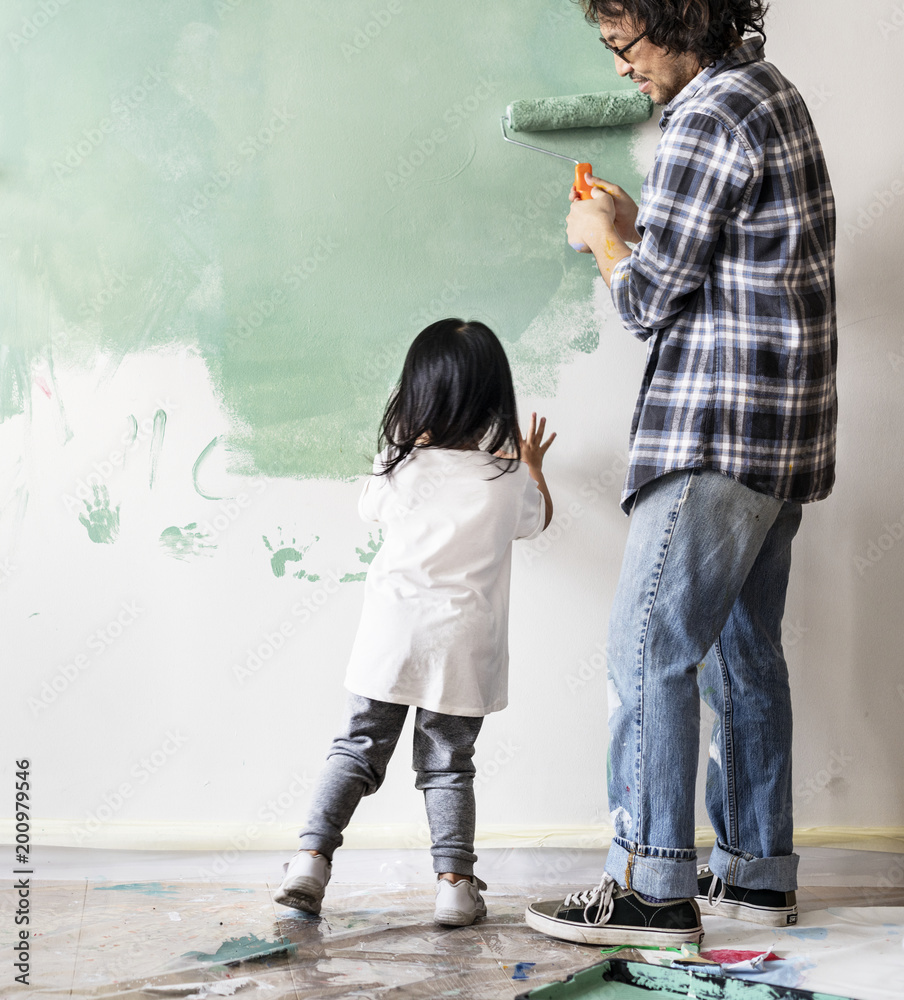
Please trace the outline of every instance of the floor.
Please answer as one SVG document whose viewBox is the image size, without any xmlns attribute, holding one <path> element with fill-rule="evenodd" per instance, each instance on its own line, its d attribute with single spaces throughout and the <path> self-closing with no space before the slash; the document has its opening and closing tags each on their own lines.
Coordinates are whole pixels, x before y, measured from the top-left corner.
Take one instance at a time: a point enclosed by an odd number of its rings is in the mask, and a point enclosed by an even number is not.
<svg viewBox="0 0 904 1000">
<path fill-rule="evenodd" d="M 141 997 L 338 998 L 513 998 L 602 960 L 599 948 L 556 942 L 526 928 L 522 916 L 526 900 L 557 896 L 599 882 L 604 852 L 527 848 L 481 851 L 480 874 L 487 883 L 488 917 L 471 928 L 445 929 L 432 924 L 432 878 L 427 851 L 339 851 L 321 919 L 307 917 L 271 901 L 285 857 L 264 851 L 213 855 L 190 852 L 128 852 L 43 848 L 35 859 L 30 895 L 31 941 L 29 985 L 14 984 L 9 957 L 17 931 L 12 918 L 18 896 L 12 881 L 0 882 L 4 916 L 0 930 L 0 997 Z M 784 961 L 772 964 L 774 981 L 866 1000 L 904 998 L 904 866 L 901 854 L 802 848 L 799 926 L 781 931 L 707 917 L 703 949 L 728 948 L 776 952 Z"/>
</svg>

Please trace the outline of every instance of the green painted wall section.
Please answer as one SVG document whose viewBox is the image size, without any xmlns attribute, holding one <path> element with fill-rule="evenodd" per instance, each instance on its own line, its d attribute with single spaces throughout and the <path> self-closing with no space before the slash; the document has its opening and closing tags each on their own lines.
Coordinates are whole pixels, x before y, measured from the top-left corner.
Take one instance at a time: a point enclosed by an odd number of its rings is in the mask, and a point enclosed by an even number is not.
<svg viewBox="0 0 904 1000">
<path fill-rule="evenodd" d="M 2 181 L 7 215 L 0 346 L 0 419 L 26 407 L 31 362 L 42 356 L 56 366 L 101 364 L 100 379 L 110 378 L 128 353 L 175 342 L 198 345 L 232 423 L 225 429 L 235 469 L 268 475 L 346 477 L 368 472 L 379 417 L 409 341 L 426 323 L 449 314 L 489 322 L 507 345 L 520 391 L 551 395 L 560 365 L 598 343 L 589 303 L 593 270 L 589 258 L 566 247 L 563 222 L 571 176 L 569 163 L 503 143 L 498 120 L 511 99 L 626 87 L 570 0 L 460 0 L 452 5 L 424 0 L 158 0 L 59 0 L 56 6 L 13 1 L 4 6 L 0 78 L 5 98 Z M 641 182 L 629 156 L 630 128 L 535 134 L 536 143 L 588 160 L 637 196 Z"/>
</svg>

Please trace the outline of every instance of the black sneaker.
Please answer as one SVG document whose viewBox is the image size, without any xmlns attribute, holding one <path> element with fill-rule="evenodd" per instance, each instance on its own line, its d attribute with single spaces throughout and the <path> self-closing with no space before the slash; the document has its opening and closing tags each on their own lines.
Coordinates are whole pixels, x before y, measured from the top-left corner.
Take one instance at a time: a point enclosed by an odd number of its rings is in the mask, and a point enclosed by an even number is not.
<svg viewBox="0 0 904 1000">
<path fill-rule="evenodd" d="M 797 924 L 798 910 L 795 891 L 786 892 L 771 890 L 748 889 L 738 886 L 729 885 L 715 875 L 707 865 L 698 869 L 698 893 L 696 900 L 701 914 L 742 920 L 767 926 L 782 927 Z"/>
<path fill-rule="evenodd" d="M 685 942 L 699 943 L 704 935 L 699 913 L 694 900 L 675 900 L 662 903 L 649 903 L 630 890 L 622 889 L 611 876 L 605 873 L 599 887 L 570 894 L 563 900 L 548 900 L 531 904 L 525 912 L 526 921 L 530 927 L 552 937 L 572 942 L 601 945 L 678 946 Z"/>
</svg>

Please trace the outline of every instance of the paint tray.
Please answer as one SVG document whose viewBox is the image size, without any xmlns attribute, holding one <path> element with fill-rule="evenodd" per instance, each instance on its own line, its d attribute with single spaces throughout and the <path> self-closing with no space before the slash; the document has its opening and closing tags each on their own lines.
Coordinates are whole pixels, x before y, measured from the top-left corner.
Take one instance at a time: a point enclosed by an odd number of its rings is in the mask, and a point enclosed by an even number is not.
<svg viewBox="0 0 904 1000">
<path fill-rule="evenodd" d="M 691 997 L 701 1000 L 818 1000 L 846 1000 L 850 999 L 765 983 L 761 983 L 617 959 L 609 959 L 599 964 L 570 975 L 567 980 L 543 985 L 527 993 L 520 994 L 515 1000 L 686 1000 Z"/>
</svg>

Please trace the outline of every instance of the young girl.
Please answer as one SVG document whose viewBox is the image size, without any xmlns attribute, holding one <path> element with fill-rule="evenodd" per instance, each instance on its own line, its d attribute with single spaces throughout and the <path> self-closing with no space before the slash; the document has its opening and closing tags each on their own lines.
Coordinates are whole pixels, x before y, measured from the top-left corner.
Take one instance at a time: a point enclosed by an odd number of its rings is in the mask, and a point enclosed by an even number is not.
<svg viewBox="0 0 904 1000">
<path fill-rule="evenodd" d="M 358 503 L 361 518 L 382 523 L 385 540 L 366 577 L 363 613 L 345 678 L 348 697 L 344 727 L 330 748 L 297 853 L 288 864 L 275 901 L 313 914 L 319 913 L 334 853 L 359 801 L 380 787 L 410 706 L 416 707 L 413 759 L 417 788 L 424 791 L 437 879 L 435 921 L 464 927 L 487 912 L 479 891 L 487 886 L 474 877 L 474 743 L 485 715 L 507 705 L 508 609 L 512 539 L 536 537 L 552 519 L 552 503 L 542 471 L 543 459 L 556 434 L 543 441 L 545 418 L 537 425 L 534 413 L 526 438 L 520 435 L 510 367 L 499 339 L 482 323 L 448 319 L 428 325 L 416 338 L 406 356 L 401 379 L 386 408 L 381 425 L 381 452 Z"/>
</svg>

